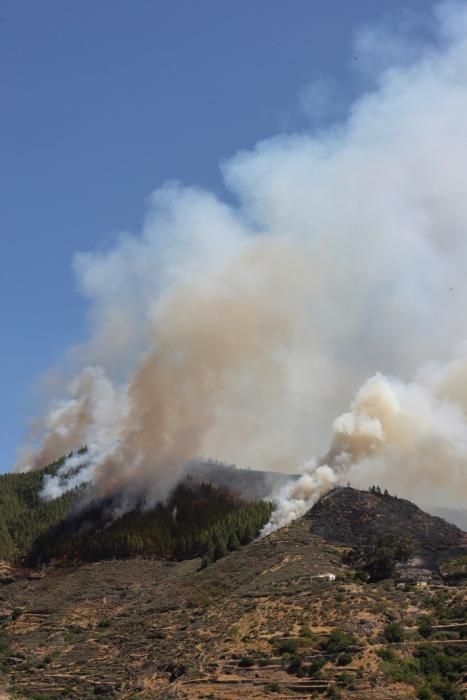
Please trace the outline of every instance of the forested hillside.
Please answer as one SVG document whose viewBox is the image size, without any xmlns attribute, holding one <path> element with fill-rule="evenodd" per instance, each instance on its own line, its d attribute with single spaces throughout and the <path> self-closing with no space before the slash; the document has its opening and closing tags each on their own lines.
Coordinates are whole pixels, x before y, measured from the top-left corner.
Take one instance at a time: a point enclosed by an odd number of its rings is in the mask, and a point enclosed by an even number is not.
<svg viewBox="0 0 467 700">
<path fill-rule="evenodd" d="M 0 475 L 0 559 L 12 562 L 16 562 L 22 560 L 30 550 L 33 543 L 37 537 L 59 523 L 66 517 L 72 503 L 76 497 L 76 493 L 72 491 L 52 501 L 42 501 L 39 495 L 44 474 L 49 473 L 54 473 L 64 461 L 60 460 L 42 470 L 23 473 L 9 473 Z"/>
<path fill-rule="evenodd" d="M 158 505 L 150 510 L 136 510 L 124 515 L 105 527 L 99 527 L 99 507 L 82 512 L 78 520 L 68 520 L 45 532 L 37 539 L 28 557 L 30 563 L 36 564 L 56 558 L 95 560 L 144 554 L 180 559 L 202 556 L 204 566 L 251 541 L 270 517 L 272 507 L 270 503 L 260 501 L 247 503 L 225 488 L 187 480 L 176 488 L 167 503 Z"/>
<path fill-rule="evenodd" d="M 179 559 L 201 556 L 205 565 L 251 541 L 270 517 L 272 504 L 262 501 L 247 502 L 227 488 L 201 482 L 188 478 L 176 488 L 167 502 L 149 510 L 135 510 L 115 520 L 108 517 L 112 504 L 94 504 L 85 510 L 76 509 L 77 491 L 72 491 L 53 501 L 42 501 L 39 495 L 44 473 L 52 473 L 61 465 L 61 460 L 41 471 L 0 475 L 0 559 L 15 563 L 42 564 L 53 558 L 65 560 L 95 560 L 144 554 Z"/>
</svg>

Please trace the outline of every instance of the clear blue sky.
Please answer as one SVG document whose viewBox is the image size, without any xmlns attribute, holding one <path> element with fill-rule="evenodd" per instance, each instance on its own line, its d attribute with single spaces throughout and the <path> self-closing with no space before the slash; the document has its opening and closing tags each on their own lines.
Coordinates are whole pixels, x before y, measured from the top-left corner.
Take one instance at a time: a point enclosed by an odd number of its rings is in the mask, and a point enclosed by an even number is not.
<svg viewBox="0 0 467 700">
<path fill-rule="evenodd" d="M 320 77 L 337 81 L 346 100 L 359 89 L 359 79 L 353 67 L 352 36 L 361 23 L 373 23 L 404 8 L 423 12 L 435 4 L 430 0 L 106 0 L 4 0 L 0 2 L 0 298 L 1 324 L 0 347 L 0 470 L 9 469 L 34 404 L 34 385 L 39 374 L 60 360 L 68 346 L 84 338 L 86 305 L 77 293 L 70 264 L 74 251 L 100 248 L 118 230 L 139 230 L 146 196 L 168 178 L 200 184 L 221 192 L 219 162 L 238 150 L 280 131 L 306 127 L 306 120 L 299 108 L 299 95 L 304 86 Z"/>
</svg>

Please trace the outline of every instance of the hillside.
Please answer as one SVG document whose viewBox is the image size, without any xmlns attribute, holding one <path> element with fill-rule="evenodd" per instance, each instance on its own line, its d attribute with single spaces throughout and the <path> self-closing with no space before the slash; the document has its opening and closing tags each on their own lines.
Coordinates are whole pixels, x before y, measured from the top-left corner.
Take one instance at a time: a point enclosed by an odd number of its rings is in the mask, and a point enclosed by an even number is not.
<svg viewBox="0 0 467 700">
<path fill-rule="evenodd" d="M 171 559 L 182 559 L 202 556 L 206 565 L 254 539 L 270 517 L 273 504 L 263 501 L 245 501 L 227 489 L 204 482 L 186 480 L 176 487 L 166 503 L 160 503 L 151 509 L 138 509 L 124 514 L 116 519 L 109 519 L 108 514 L 112 512 L 111 504 L 97 503 L 85 509 L 70 514 L 56 526 L 47 530 L 34 541 L 25 559 L 27 563 L 34 565 L 45 563 L 53 559 L 74 559 L 80 561 L 91 561 L 140 555 L 155 555 Z"/>
<path fill-rule="evenodd" d="M 52 501 L 47 502 L 42 500 L 39 494 L 41 489 L 44 474 L 53 474 L 64 461 L 59 460 L 44 469 L 25 473 L 9 473 L 0 475 L 0 559 L 12 562 L 19 561 L 27 555 L 37 537 L 60 523 L 67 515 L 76 497 L 76 492 L 70 492 Z"/>
<path fill-rule="evenodd" d="M 52 559 L 98 560 L 142 554 L 178 559 L 202 556 L 207 564 L 254 539 L 271 515 L 271 504 L 261 500 L 247 500 L 221 483 L 211 484 L 202 479 L 199 472 L 195 478 L 189 474 L 173 491 L 166 503 L 156 505 L 153 509 L 140 508 L 115 519 L 113 502 L 89 503 L 84 509 L 80 502 L 81 491 L 76 489 L 53 501 L 43 501 L 40 496 L 44 474 L 52 473 L 62 464 L 62 459 L 41 471 L 0 475 L 0 560 L 32 566 L 42 565 Z"/>
<path fill-rule="evenodd" d="M 466 653 L 466 587 L 462 582 L 452 588 L 442 583 L 421 589 L 411 585 L 397 588 L 397 579 L 371 583 L 356 578 L 352 565 L 344 563 L 350 546 L 376 538 L 379 528 L 394 527 L 398 533 L 409 528 L 421 548 L 433 545 L 438 553 L 464 550 L 462 533 L 398 499 L 338 488 L 302 518 L 266 538 L 251 543 L 203 568 L 198 558 L 178 562 L 142 557 L 48 568 L 41 572 L 11 572 L 10 583 L 1 586 L 4 686 L 21 698 L 94 698 L 98 695 L 121 699 L 154 698 L 166 699 L 305 698 L 316 696 L 371 699 L 422 697 L 461 700 L 465 689 Z M 433 526 L 433 539 L 426 539 L 426 525 Z M 331 573 L 337 580 L 322 577 Z M 443 532 L 434 534 L 434 525 Z"/>
</svg>

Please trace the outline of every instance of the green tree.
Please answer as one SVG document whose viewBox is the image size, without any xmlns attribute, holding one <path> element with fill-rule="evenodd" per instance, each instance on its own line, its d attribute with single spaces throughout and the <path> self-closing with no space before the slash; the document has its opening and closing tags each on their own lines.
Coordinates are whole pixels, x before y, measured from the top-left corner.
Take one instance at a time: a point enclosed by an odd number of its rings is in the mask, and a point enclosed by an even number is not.
<svg viewBox="0 0 467 700">
<path fill-rule="evenodd" d="M 339 629 L 334 629 L 330 634 L 327 640 L 322 643 L 321 647 L 326 653 L 334 655 L 340 654 L 349 651 L 356 643 L 355 637 L 351 634 Z"/>
</svg>

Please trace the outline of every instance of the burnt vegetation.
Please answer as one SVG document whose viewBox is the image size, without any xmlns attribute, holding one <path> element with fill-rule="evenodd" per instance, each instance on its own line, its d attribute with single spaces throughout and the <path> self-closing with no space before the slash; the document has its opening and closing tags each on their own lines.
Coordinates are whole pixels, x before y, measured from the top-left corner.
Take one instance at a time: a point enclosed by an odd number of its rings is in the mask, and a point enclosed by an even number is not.
<svg viewBox="0 0 467 700">
<path fill-rule="evenodd" d="M 457 527 L 440 518 L 428 514 L 411 502 L 388 494 L 375 486 L 367 492 L 354 489 L 350 487 L 339 487 L 319 501 L 305 516 L 314 533 L 332 541 L 352 546 L 363 546 L 376 541 L 379 536 L 389 534 L 400 540 L 409 536 L 416 542 L 418 547 L 427 547 L 434 550 L 452 546 L 463 541 L 465 534 Z"/>
</svg>

